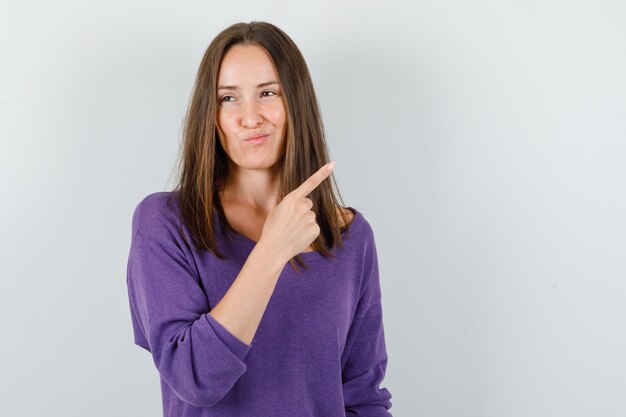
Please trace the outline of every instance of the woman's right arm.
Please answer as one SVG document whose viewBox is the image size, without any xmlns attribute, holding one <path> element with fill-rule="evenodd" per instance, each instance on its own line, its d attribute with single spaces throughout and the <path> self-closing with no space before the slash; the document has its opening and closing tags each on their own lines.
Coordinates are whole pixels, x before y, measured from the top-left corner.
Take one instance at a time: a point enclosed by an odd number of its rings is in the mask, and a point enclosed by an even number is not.
<svg viewBox="0 0 626 417">
<path fill-rule="evenodd" d="M 211 407 L 223 398 L 248 368 L 244 360 L 251 346 L 233 336 L 208 314 L 210 308 L 207 297 L 200 284 L 197 274 L 188 262 L 179 242 L 171 237 L 172 230 L 163 225 L 156 230 L 137 231 L 132 240 L 127 269 L 127 284 L 136 343 L 150 351 L 155 365 L 160 375 L 181 400 L 196 407 Z"/>
<path fill-rule="evenodd" d="M 196 272 L 190 264 L 179 240 L 174 237 L 175 227 L 150 215 L 151 219 L 137 220 L 127 265 L 127 285 L 136 344 L 148 350 L 160 375 L 181 400 L 196 407 L 211 407 L 223 398 L 247 369 L 244 359 L 286 261 L 269 247 L 259 243 L 254 247 L 236 278 L 220 301 L 211 309 Z M 153 209 L 147 208 L 145 212 L 152 213 Z M 138 213 L 144 208 L 140 205 Z"/>
</svg>

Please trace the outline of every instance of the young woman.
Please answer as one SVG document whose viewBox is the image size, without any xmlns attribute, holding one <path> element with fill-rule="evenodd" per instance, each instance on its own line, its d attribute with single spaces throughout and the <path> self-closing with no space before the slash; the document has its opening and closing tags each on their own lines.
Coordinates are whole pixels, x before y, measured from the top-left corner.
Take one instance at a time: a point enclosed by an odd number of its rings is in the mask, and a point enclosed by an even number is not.
<svg viewBox="0 0 626 417">
<path fill-rule="evenodd" d="M 339 205 L 329 181 L 334 163 L 330 164 L 320 115 L 309 71 L 299 49 L 283 31 L 268 22 L 232 24 L 211 42 L 200 65 L 186 120 L 179 182 L 173 192 L 155 192 L 142 199 L 134 210 L 127 279 L 135 343 L 149 351 L 160 376 L 165 417 L 228 416 L 280 417 L 323 416 L 389 416 L 391 392 L 380 387 L 387 365 L 376 248 L 372 229 L 360 211 Z"/>
</svg>

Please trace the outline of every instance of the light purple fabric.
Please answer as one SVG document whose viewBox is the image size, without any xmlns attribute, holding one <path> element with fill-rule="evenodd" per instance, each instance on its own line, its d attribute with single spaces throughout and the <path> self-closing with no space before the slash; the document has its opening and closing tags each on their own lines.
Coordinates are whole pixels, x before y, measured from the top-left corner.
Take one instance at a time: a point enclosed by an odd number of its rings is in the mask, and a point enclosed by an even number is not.
<svg viewBox="0 0 626 417">
<path fill-rule="evenodd" d="M 208 313 L 222 298 L 240 271 L 255 243 L 238 232 L 230 241 L 215 219 L 219 247 L 229 259 L 220 260 L 208 251 L 197 251 L 185 242 L 179 232 L 178 192 L 157 192 L 147 196 L 137 205 L 132 220 L 132 239 L 127 268 L 127 282 L 134 339 L 134 343 L 149 351 L 160 376 L 164 417 L 291 417 L 390 416 L 391 394 L 387 389 L 378 387 L 385 375 L 387 356 L 385 345 L 377 255 L 372 227 L 359 211 L 343 235 L 345 248 L 332 250 L 335 258 L 326 258 L 317 252 L 306 252 L 300 255 L 309 266 L 298 275 L 288 262 L 283 269 L 251 345 L 239 340 Z M 183 226 L 184 235 L 192 242 L 187 228 Z"/>
</svg>

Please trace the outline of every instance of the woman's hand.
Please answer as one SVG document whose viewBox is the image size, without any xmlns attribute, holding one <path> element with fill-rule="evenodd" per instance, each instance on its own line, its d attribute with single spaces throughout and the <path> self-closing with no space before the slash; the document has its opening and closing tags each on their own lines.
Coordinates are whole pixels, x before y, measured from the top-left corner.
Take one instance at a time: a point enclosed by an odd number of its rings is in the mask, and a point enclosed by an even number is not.
<svg viewBox="0 0 626 417">
<path fill-rule="evenodd" d="M 329 176 L 335 165 L 334 161 L 325 165 L 294 190 L 285 196 L 281 202 L 270 211 L 265 221 L 259 242 L 265 246 L 273 253 L 286 263 L 293 257 L 299 254 L 313 242 L 320 233 L 320 228 L 316 222 L 315 212 L 311 210 L 313 205 L 312 200 L 306 197 L 310 193 Z"/>
</svg>

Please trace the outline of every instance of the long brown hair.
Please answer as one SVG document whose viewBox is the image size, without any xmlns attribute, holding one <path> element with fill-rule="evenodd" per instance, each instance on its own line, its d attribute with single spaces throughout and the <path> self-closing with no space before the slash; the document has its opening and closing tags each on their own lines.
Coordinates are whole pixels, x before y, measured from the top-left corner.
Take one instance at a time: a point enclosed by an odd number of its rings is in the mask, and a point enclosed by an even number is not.
<svg viewBox="0 0 626 417">
<path fill-rule="evenodd" d="M 182 157 L 179 161 L 179 181 L 174 190 L 180 194 L 179 204 L 181 219 L 191 234 L 196 248 L 211 251 L 220 259 L 226 258 L 217 246 L 213 221 L 213 208 L 217 211 L 220 224 L 224 230 L 235 232 L 226 219 L 219 194 L 228 177 L 228 157 L 219 141 L 217 125 L 217 81 L 221 61 L 231 46 L 238 44 L 253 44 L 263 47 L 269 54 L 277 72 L 287 111 L 284 152 L 277 164 L 279 175 L 279 194 L 282 198 L 295 189 L 320 168 L 329 161 L 324 130 L 313 85 L 307 65 L 299 49 L 289 36 L 276 26 L 267 22 L 253 21 L 249 23 L 236 23 L 220 32 L 209 45 L 200 63 L 184 123 L 182 143 Z M 342 233 L 348 226 L 349 219 L 337 199 L 334 189 L 343 203 L 332 174 L 309 195 L 320 231 L 319 235 L 312 243 L 312 247 L 326 257 L 334 255 L 329 251 L 336 245 L 343 249 Z M 299 271 L 293 260 L 305 268 L 309 269 L 299 255 L 290 260 L 293 269 Z M 338 222 L 337 209 L 342 214 L 343 226 Z M 350 206 L 350 211 L 357 212 Z"/>
</svg>

